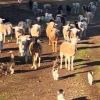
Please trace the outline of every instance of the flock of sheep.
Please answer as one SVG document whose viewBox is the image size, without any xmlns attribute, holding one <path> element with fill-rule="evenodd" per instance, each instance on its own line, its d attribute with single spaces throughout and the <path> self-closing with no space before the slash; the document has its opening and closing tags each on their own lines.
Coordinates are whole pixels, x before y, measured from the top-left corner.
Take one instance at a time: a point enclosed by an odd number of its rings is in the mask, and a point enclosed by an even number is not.
<svg viewBox="0 0 100 100">
<path fill-rule="evenodd" d="M 77 21 L 66 21 L 66 17 L 64 12 L 63 11 L 63 7 L 61 4 L 57 9 L 57 14 L 55 18 L 51 15 L 54 15 L 50 13 L 51 11 L 51 7 L 53 7 L 49 4 L 44 4 L 44 10 L 38 8 L 38 3 L 31 0 L 29 0 L 28 4 L 30 9 L 33 10 L 35 16 L 39 16 L 36 19 L 35 23 L 30 19 L 28 19 L 24 21 L 20 21 L 17 26 L 12 27 L 14 26 L 9 22 L 4 22 L 5 19 L 1 18 L 0 19 L 0 52 L 2 52 L 3 48 L 3 43 L 5 43 L 5 37 L 11 35 L 11 40 L 12 38 L 13 29 L 14 31 L 16 42 L 17 45 L 18 43 L 20 56 L 24 56 L 25 60 L 25 64 L 26 63 L 31 59 L 32 60 L 32 64 L 31 68 L 37 69 L 40 65 L 42 50 L 42 44 L 40 40 L 42 32 L 45 31 L 46 33 L 46 35 L 49 41 L 49 45 L 52 45 L 52 50 L 53 52 L 57 52 L 57 41 L 58 43 L 60 36 L 61 38 L 61 33 L 63 33 L 64 41 L 61 43 L 60 48 L 60 69 L 62 69 L 62 65 L 63 55 L 65 58 L 65 67 L 69 70 L 74 70 L 73 65 L 73 63 L 76 51 L 77 51 L 77 43 L 82 39 L 80 38 L 86 37 L 86 31 L 94 16 L 97 9 L 97 5 L 98 5 L 100 1 L 98 0 L 96 4 L 96 6 L 94 2 L 90 2 L 88 6 L 87 5 L 83 5 L 82 8 L 82 15 L 79 15 Z M 68 5 L 66 5 L 66 7 L 67 15 L 71 14 L 72 10 L 74 14 L 79 14 L 80 10 L 80 6 L 81 7 L 79 3 L 72 3 L 72 7 Z M 59 76 L 58 71 L 58 62 L 59 62 L 58 58 L 54 61 L 53 66 L 52 73 L 54 80 L 58 80 Z M 11 63 L 9 69 L 10 73 L 13 74 L 14 72 L 14 67 L 13 69 L 14 63 L 14 56 L 13 51 L 11 51 L 9 52 L 11 59 Z M 62 89 L 61 88 L 58 92 L 57 99 L 60 100 L 65 100 L 64 93 Z M 93 78 L 92 75 L 93 75 L 90 71 L 88 74 L 88 80 L 90 85 L 92 85 Z M 3 62 L 0 66 L 0 71 L 4 71 L 7 73 L 8 68 L 3 67 L 5 66 Z M 37 62 L 38 59 L 38 65 L 36 64 Z M 67 64 L 67 60 L 68 62 L 68 67 Z M 43 13 L 44 15 L 44 16 L 42 15 Z"/>
</svg>

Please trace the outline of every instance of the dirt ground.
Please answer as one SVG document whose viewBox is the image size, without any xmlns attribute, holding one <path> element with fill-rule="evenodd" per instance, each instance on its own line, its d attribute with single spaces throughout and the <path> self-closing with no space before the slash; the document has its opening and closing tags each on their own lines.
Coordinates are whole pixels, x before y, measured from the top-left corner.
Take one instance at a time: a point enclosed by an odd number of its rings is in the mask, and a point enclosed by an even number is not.
<svg viewBox="0 0 100 100">
<path fill-rule="evenodd" d="M 87 38 L 86 38 L 82 40 L 78 43 L 78 49 L 75 57 L 74 66 L 74 71 L 68 71 L 68 70 L 64 68 L 64 62 L 63 65 L 63 69 L 59 69 L 59 73 L 60 77 L 58 81 L 54 81 L 51 74 L 53 62 L 54 61 L 56 56 L 59 55 L 59 47 L 63 40 L 62 36 L 58 42 L 58 52 L 56 53 L 52 53 L 51 45 L 50 47 L 48 44 L 48 40 L 46 36 L 45 37 L 45 32 L 42 33 L 44 37 L 41 37 L 43 47 L 43 51 L 41 61 L 41 67 L 36 70 L 31 69 L 32 64 L 30 62 L 27 64 L 24 63 L 24 58 L 19 56 L 18 47 L 19 46 L 15 43 L 15 39 L 13 39 L 10 43 L 6 42 L 4 45 L 4 49 L 2 53 L 0 53 L 0 63 L 3 62 L 9 62 L 9 55 L 8 53 L 11 49 L 14 53 L 15 57 L 15 73 L 12 75 L 6 75 L 0 76 L 0 100 L 57 100 L 57 91 L 58 89 L 62 89 L 66 92 L 65 93 L 66 100 L 100 100 L 100 67 L 100 39 L 99 41 L 100 35 L 100 6 L 98 6 L 98 7 L 93 20 L 89 26 L 88 27 L 87 34 Z M 13 0 L 7 0 L 7 2 L 3 2 L 0 0 L 1 4 L 0 5 L 0 16 L 4 16 L 10 19 L 11 23 L 15 26 L 19 21 L 24 20 L 28 18 L 34 20 L 36 16 L 29 10 L 25 0 L 25 1 L 19 4 L 17 1 Z M 70 4 L 70 6 L 73 1 L 75 2 L 79 2 L 81 5 L 86 4 L 94 0 L 74 0 L 60 1 L 62 0 L 56 1 L 53 0 L 49 2 L 52 5 L 52 8 L 51 13 L 55 14 L 57 7 L 59 4 L 63 4 L 65 6 L 66 4 Z M 92 86 L 89 85 L 87 81 L 87 72 L 89 71 L 92 70 L 93 72 L 94 81 Z M 77 15 L 71 14 L 70 16 L 66 16 L 68 20 L 77 20 Z M 48 2 L 39 0 L 39 7 L 43 9 L 43 4 Z M 80 9 L 80 13 L 81 15 L 81 11 Z"/>
</svg>

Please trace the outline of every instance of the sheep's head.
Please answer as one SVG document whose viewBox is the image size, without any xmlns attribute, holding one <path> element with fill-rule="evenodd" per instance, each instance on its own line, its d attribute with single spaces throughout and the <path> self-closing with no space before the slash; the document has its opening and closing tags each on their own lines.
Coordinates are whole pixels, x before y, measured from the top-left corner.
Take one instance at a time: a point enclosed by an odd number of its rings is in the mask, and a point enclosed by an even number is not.
<svg viewBox="0 0 100 100">
<path fill-rule="evenodd" d="M 2 24 L 5 19 L 0 18 L 0 24 Z"/>
</svg>

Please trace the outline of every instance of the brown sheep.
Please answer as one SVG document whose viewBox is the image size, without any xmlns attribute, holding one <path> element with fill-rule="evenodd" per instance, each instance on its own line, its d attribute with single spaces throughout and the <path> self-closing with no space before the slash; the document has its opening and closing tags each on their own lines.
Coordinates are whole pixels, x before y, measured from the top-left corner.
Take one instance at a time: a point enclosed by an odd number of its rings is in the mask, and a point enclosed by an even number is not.
<svg viewBox="0 0 100 100">
<path fill-rule="evenodd" d="M 71 43 L 66 41 L 61 44 L 60 47 L 60 56 L 61 60 L 60 65 L 60 69 L 62 69 L 62 61 L 64 55 L 65 57 L 65 66 L 67 69 L 67 58 L 68 60 L 68 70 L 73 70 L 73 61 L 75 56 L 76 50 L 76 45 L 78 41 L 78 38 L 71 38 Z M 71 63 L 71 69 L 70 66 L 70 61 Z"/>
<path fill-rule="evenodd" d="M 57 42 L 59 35 L 59 33 L 58 35 L 59 30 L 55 28 L 53 28 L 52 27 L 51 32 L 49 36 L 49 45 L 52 45 L 52 48 L 53 52 L 57 52 Z"/>
</svg>

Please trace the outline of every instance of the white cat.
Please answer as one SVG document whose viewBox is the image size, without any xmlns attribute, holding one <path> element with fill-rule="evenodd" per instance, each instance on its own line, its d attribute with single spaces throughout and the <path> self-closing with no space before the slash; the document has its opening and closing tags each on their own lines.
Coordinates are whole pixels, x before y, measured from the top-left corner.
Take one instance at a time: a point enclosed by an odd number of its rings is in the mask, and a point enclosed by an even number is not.
<svg viewBox="0 0 100 100">
<path fill-rule="evenodd" d="M 57 92 L 57 100 L 65 100 L 65 94 L 63 90 L 61 89 L 60 88 Z"/>
<path fill-rule="evenodd" d="M 88 73 L 88 82 L 91 86 L 93 82 L 93 72 L 91 71 L 89 72 Z"/>
<path fill-rule="evenodd" d="M 59 76 L 58 72 L 58 68 L 54 67 L 53 66 L 52 72 L 53 78 L 54 80 L 58 80 Z"/>
</svg>

